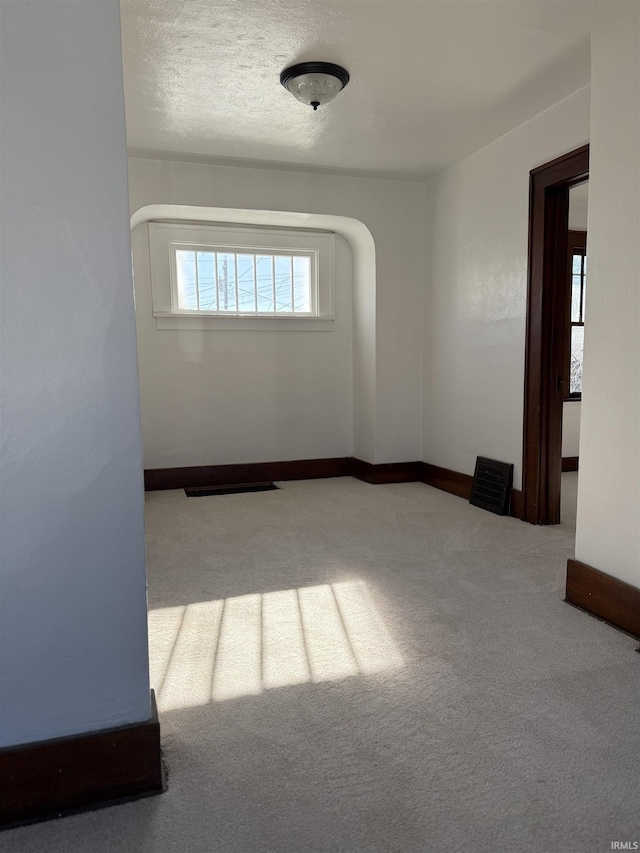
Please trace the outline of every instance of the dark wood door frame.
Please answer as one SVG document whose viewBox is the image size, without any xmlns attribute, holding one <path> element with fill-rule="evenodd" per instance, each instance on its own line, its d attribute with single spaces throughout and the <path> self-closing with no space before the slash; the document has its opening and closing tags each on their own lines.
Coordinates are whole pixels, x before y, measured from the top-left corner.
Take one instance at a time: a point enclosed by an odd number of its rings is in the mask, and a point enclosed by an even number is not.
<svg viewBox="0 0 640 853">
<path fill-rule="evenodd" d="M 536 524 L 552 524 L 560 522 L 560 508 L 562 408 L 567 380 L 565 366 L 567 311 L 566 288 L 566 273 L 568 234 L 569 189 L 589 177 L 589 146 L 587 145 L 530 171 L 528 284 L 524 390 L 523 483 L 524 520 Z"/>
</svg>

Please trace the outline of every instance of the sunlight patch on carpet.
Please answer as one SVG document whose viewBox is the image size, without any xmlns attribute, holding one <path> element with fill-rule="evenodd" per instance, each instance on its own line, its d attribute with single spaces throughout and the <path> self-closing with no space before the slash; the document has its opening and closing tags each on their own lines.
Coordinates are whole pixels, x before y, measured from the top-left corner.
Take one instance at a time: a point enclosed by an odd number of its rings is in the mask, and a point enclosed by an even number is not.
<svg viewBox="0 0 640 853">
<path fill-rule="evenodd" d="M 167 711 L 262 693 L 266 690 L 306 683 L 317 683 L 401 668 L 403 661 L 363 581 L 346 581 L 331 584 L 240 596 L 152 610 L 149 614 L 151 684 L 155 688 L 160 711 Z"/>
</svg>

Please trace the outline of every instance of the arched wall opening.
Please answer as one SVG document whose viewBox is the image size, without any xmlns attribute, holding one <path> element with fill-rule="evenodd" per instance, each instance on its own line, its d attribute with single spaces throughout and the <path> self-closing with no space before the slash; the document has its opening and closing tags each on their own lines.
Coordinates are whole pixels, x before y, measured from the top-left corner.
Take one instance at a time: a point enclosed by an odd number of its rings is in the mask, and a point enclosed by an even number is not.
<svg viewBox="0 0 640 853">
<path fill-rule="evenodd" d="M 369 229 L 358 219 L 336 215 L 154 203 L 138 209 L 131 218 L 138 329 L 142 417 L 146 468 L 270 461 L 352 455 L 369 462 L 376 462 L 376 248 Z M 203 222 L 331 231 L 345 240 L 352 258 L 336 253 L 344 268 L 351 262 L 352 296 L 339 315 L 333 332 L 156 331 L 150 309 L 150 267 L 148 233 L 144 225 L 151 221 Z M 331 408 L 349 408 L 344 416 L 332 415 Z M 200 395 L 206 385 L 210 399 L 206 402 Z M 255 405 L 245 408 L 250 399 Z"/>
</svg>

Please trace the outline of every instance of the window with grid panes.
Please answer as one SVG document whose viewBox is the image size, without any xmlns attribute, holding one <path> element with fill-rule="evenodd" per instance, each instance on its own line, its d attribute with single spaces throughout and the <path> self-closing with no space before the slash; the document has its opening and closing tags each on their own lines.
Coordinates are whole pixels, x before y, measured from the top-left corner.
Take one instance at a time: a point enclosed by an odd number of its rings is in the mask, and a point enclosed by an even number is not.
<svg viewBox="0 0 640 853">
<path fill-rule="evenodd" d="M 333 233 L 200 224 L 165 223 L 149 223 L 152 271 L 153 308 L 156 318 L 255 318 L 280 320 L 333 319 Z"/>
<path fill-rule="evenodd" d="M 586 290 L 587 261 L 586 244 L 586 231 L 569 231 L 569 271 L 570 277 L 569 300 L 569 316 L 567 350 L 568 355 L 567 364 L 568 390 L 567 399 L 580 399 L 582 390 L 583 357 L 584 343 L 584 325 Z"/>
</svg>

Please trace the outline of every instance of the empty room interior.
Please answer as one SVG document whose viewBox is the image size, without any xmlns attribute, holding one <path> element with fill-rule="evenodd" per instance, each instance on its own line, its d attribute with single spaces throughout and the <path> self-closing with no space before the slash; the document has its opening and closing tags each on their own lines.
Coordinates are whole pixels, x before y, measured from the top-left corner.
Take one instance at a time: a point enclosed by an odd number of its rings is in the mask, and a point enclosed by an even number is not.
<svg viewBox="0 0 640 853">
<path fill-rule="evenodd" d="M 0 853 L 155 851 L 411 853 L 595 853 L 640 845 L 640 4 L 634 0 L 101 0 L 0 0 L 1 335 L 0 340 Z"/>
</svg>

